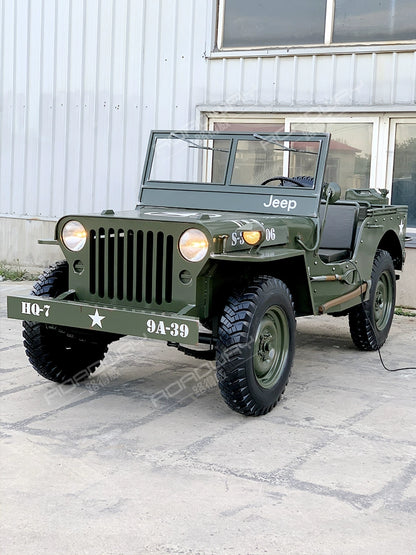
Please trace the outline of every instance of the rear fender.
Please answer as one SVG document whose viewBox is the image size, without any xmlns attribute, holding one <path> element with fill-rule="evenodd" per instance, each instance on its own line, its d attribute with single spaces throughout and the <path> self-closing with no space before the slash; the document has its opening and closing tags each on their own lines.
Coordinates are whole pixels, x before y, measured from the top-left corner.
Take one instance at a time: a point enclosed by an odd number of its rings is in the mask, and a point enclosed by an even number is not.
<svg viewBox="0 0 416 555">
<path fill-rule="evenodd" d="M 384 250 L 390 253 L 396 270 L 401 270 L 403 266 L 405 258 L 405 252 L 401 245 L 400 241 L 396 233 L 392 230 L 388 230 L 385 234 L 380 241 L 378 245 L 378 249 Z"/>
</svg>

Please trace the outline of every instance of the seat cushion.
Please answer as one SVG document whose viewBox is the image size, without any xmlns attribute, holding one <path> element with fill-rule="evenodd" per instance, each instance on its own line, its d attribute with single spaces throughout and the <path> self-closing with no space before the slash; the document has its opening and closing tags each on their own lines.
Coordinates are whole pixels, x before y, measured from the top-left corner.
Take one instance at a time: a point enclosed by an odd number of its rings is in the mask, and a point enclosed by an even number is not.
<svg viewBox="0 0 416 555">
<path fill-rule="evenodd" d="M 330 263 L 343 260 L 350 258 L 350 250 L 346 249 L 334 249 L 322 248 L 324 249 L 319 249 L 318 253 L 322 261 L 326 263 Z"/>
</svg>

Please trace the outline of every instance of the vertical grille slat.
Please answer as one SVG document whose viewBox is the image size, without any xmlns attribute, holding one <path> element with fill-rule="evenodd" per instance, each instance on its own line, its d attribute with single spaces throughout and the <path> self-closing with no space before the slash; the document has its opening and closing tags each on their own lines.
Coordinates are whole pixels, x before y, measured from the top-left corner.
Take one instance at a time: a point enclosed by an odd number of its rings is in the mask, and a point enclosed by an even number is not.
<svg viewBox="0 0 416 555">
<path fill-rule="evenodd" d="M 136 250 L 134 247 L 134 232 L 128 229 L 126 241 L 127 246 L 126 251 L 126 263 L 125 282 L 126 298 L 129 302 L 133 300 L 134 289 L 134 285 L 136 281 L 135 274 Z"/>
<path fill-rule="evenodd" d="M 136 254 L 137 258 L 136 267 L 136 300 L 140 303 L 143 299 L 143 259 L 144 261 L 143 254 L 143 231 L 139 230 L 137 233 Z"/>
<path fill-rule="evenodd" d="M 157 232 L 156 249 L 156 261 L 155 298 L 157 304 L 162 304 L 163 298 L 163 286 L 164 252 L 164 236 L 163 232 Z"/>
<path fill-rule="evenodd" d="M 98 245 L 96 254 L 97 256 L 97 261 L 96 265 L 97 269 L 97 284 L 98 296 L 102 298 L 105 294 L 104 280 L 105 270 L 105 231 L 103 228 L 99 228 L 98 233 Z"/>
<path fill-rule="evenodd" d="M 146 253 L 145 276 L 144 284 L 145 288 L 145 299 L 148 304 L 152 303 L 153 281 L 153 274 L 154 276 L 153 267 L 153 262 L 154 258 L 153 254 L 153 232 L 148 230 L 147 235 Z"/>
<path fill-rule="evenodd" d="M 89 275 L 90 282 L 89 287 L 90 285 L 90 291 L 93 296 L 96 292 L 96 250 L 97 236 L 95 230 L 90 230 L 90 252 L 89 250 L 90 257 L 89 263 L 90 269 L 90 277 Z"/>
<path fill-rule="evenodd" d="M 172 300 L 172 289 L 173 267 L 173 236 L 168 234 L 167 239 L 166 249 L 165 268 L 165 299 L 169 304 Z"/>
<path fill-rule="evenodd" d="M 90 293 L 96 297 L 103 298 L 115 299 L 128 303 L 134 302 L 159 305 L 172 302 L 172 282 L 174 241 L 172 235 L 165 235 L 163 231 L 101 228 L 90 231 L 90 276 L 89 281 Z"/>
<path fill-rule="evenodd" d="M 114 299 L 114 274 L 115 270 L 114 257 L 114 229 L 110 228 L 108 231 L 107 252 L 107 257 L 108 263 L 107 268 L 108 268 L 107 272 L 107 276 L 105 276 L 107 280 L 107 293 L 109 298 Z"/>
<path fill-rule="evenodd" d="M 119 229 L 117 233 L 117 259 L 116 257 L 117 265 L 117 298 L 121 301 L 124 297 L 124 237 L 124 230 Z"/>
</svg>

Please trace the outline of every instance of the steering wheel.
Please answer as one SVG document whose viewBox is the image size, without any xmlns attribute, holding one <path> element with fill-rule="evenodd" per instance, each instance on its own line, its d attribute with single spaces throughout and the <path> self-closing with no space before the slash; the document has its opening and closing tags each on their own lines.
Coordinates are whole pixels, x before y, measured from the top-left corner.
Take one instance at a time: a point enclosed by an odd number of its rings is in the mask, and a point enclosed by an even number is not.
<svg viewBox="0 0 416 555">
<path fill-rule="evenodd" d="M 308 186 L 304 184 L 291 178 L 283 176 L 276 176 L 268 179 L 262 182 L 260 185 L 263 186 L 271 182 L 276 180 L 280 180 L 281 182 L 281 186 L 284 186 L 284 181 L 287 181 L 296 185 L 297 186 L 303 187 Z"/>
</svg>

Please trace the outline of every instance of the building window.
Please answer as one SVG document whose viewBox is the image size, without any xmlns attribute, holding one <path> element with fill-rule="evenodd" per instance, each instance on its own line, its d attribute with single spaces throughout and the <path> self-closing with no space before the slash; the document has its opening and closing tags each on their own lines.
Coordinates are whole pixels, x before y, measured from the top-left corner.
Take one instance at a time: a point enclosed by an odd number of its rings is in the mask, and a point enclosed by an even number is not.
<svg viewBox="0 0 416 555">
<path fill-rule="evenodd" d="M 285 45 L 318 44 L 324 42 L 326 0 L 292 0 L 288 2 L 280 0 L 261 0 L 254 2 L 250 0 L 224 0 L 223 48 L 256 47 L 266 47 L 272 45 Z"/>
<path fill-rule="evenodd" d="M 331 133 L 331 139 L 326 171 L 324 179 L 328 182 L 334 181 L 339 184 L 343 193 L 350 188 L 370 188 L 373 130 L 373 123 L 368 121 L 360 122 L 307 122 L 297 121 L 290 123 L 290 131 L 326 132 Z"/>
<path fill-rule="evenodd" d="M 336 0 L 335 9 L 333 43 L 369 42 L 412 40 L 416 38 L 415 19 L 415 7 L 414 0 L 359 0 Z"/>
<path fill-rule="evenodd" d="M 414 16 L 414 0 L 293 0 L 289 1 L 283 0 L 219 0 L 217 48 L 223 50 L 319 45 L 412 41 L 416 40 L 416 20 Z"/>
<path fill-rule="evenodd" d="M 392 186 L 392 204 L 408 204 L 408 220 L 407 224 L 409 228 L 416 228 L 416 122 L 412 123 L 400 122 L 396 124 L 394 146 L 394 156 Z"/>
</svg>

